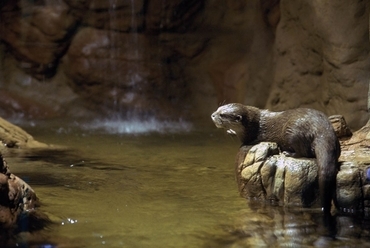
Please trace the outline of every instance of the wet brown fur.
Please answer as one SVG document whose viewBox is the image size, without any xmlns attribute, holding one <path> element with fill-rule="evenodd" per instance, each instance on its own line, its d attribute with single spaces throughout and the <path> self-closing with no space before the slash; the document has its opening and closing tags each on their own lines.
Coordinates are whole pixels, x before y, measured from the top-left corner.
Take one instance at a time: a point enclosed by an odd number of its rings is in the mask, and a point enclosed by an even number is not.
<svg viewBox="0 0 370 248">
<path fill-rule="evenodd" d="M 291 154 L 295 157 L 301 157 L 316 158 L 319 168 L 319 184 L 321 203 L 326 213 L 330 212 L 331 202 L 335 197 L 336 185 L 336 177 L 338 170 L 338 158 L 341 152 L 339 142 L 332 126 L 328 118 L 321 112 L 313 109 L 301 108 L 278 112 L 274 112 L 240 104 L 232 103 L 220 107 L 217 111 L 212 114 L 212 119 L 217 127 L 228 129 L 228 133 L 233 133 L 238 136 L 243 145 L 251 145 L 265 141 L 277 143 L 281 150 Z"/>
</svg>

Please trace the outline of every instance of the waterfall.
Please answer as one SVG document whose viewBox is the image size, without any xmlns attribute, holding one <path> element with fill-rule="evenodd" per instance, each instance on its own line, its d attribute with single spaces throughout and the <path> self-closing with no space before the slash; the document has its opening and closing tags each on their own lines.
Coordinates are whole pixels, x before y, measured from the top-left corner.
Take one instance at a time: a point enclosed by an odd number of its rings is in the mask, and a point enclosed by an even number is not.
<svg viewBox="0 0 370 248">
<path fill-rule="evenodd" d="M 141 86 L 137 85 L 143 82 L 143 77 L 137 67 L 137 63 L 142 59 L 143 48 L 140 47 L 138 25 L 138 10 L 135 4 L 135 0 L 130 0 L 131 8 L 131 26 L 128 30 L 127 40 L 121 41 L 117 38 L 116 32 L 122 32 L 117 25 L 117 9 L 122 7 L 117 5 L 117 0 L 109 0 L 109 36 L 111 49 L 109 55 L 110 60 L 109 63 L 110 71 L 114 72 L 122 70 L 117 66 L 116 61 L 119 59 L 116 52 L 120 52 L 116 48 L 120 46 L 120 42 L 125 42 L 130 45 L 129 52 L 129 56 L 128 61 L 132 60 L 132 65 L 126 73 L 128 76 L 121 76 L 114 84 L 111 91 L 113 107 L 111 116 L 103 120 L 97 120 L 92 123 L 84 125 L 88 129 L 104 130 L 111 133 L 129 134 L 133 134 L 153 132 L 182 132 L 191 130 L 191 124 L 183 121 L 175 121 L 157 120 L 155 116 L 142 116 L 142 113 L 138 114 L 138 109 L 134 106 L 129 110 L 125 109 L 123 112 L 122 105 L 125 102 L 131 102 L 135 96 L 135 91 Z M 121 96 L 122 85 L 130 85 L 133 91 Z"/>
<path fill-rule="evenodd" d="M 117 0 L 109 0 L 109 6 L 108 10 L 109 16 L 109 34 L 108 32 L 109 39 L 109 43 L 111 48 L 109 51 L 109 64 L 110 70 L 114 71 L 117 70 L 115 60 L 116 56 L 115 51 L 115 47 L 117 46 L 117 42 L 115 37 L 114 32 L 116 32 L 116 21 L 117 17 L 116 14 Z M 120 112 L 119 99 L 118 92 L 119 90 L 116 82 L 113 87 L 112 91 L 111 91 L 114 109 L 115 112 Z M 109 69 L 108 72 L 109 74 Z"/>
<path fill-rule="evenodd" d="M 135 0 L 131 0 L 131 11 L 132 15 L 131 16 L 131 30 L 133 43 L 132 44 L 138 44 L 138 28 L 137 15 L 135 7 Z M 139 50 L 137 45 L 134 48 L 135 54 L 135 58 L 137 59 L 139 55 Z"/>
</svg>

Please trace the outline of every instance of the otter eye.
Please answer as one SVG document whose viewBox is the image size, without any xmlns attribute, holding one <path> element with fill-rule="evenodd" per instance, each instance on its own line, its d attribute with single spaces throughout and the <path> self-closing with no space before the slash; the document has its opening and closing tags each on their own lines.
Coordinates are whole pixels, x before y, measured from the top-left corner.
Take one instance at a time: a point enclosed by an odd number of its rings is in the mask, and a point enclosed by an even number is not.
<svg viewBox="0 0 370 248">
<path fill-rule="evenodd" d="M 242 116 L 240 115 L 236 115 L 235 118 L 235 120 L 239 122 L 242 121 Z"/>
</svg>

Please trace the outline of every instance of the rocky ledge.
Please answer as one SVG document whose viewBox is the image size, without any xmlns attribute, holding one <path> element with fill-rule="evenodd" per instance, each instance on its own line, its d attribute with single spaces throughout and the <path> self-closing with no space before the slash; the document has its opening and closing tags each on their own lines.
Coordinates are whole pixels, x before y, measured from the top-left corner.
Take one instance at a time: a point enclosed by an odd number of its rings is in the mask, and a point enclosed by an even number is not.
<svg viewBox="0 0 370 248">
<path fill-rule="evenodd" d="M 253 146 L 242 146 L 239 151 L 236 162 L 236 175 L 239 191 L 242 197 L 268 202 L 285 206 L 312 207 L 319 207 L 318 174 L 318 167 L 315 159 L 303 158 L 296 158 L 288 157 L 280 153 L 276 143 L 263 142 Z M 342 153 L 339 159 L 340 165 L 340 170 L 337 175 L 337 206 L 341 212 L 350 213 L 364 213 L 368 218 L 370 214 L 370 125 L 367 125 L 352 135 L 341 116 L 332 116 L 330 118 L 340 140 Z"/>
<path fill-rule="evenodd" d="M 14 227 L 21 215 L 25 214 L 28 215 L 30 211 L 34 210 L 37 205 L 38 199 L 34 191 L 28 184 L 18 177 L 11 173 L 7 164 L 0 154 L 0 221 L 0 225 L 2 229 L 6 229 Z"/>
<path fill-rule="evenodd" d="M 23 180 L 10 172 L 8 164 L 3 158 L 1 154 L 3 152 L 7 153 L 9 151 L 18 148 L 24 149 L 35 148 L 40 148 L 44 149 L 53 147 L 35 140 L 32 136 L 22 129 L 1 118 L 0 119 L 0 247 L 15 247 L 22 243 L 18 239 L 25 238 L 28 234 L 35 233 L 35 231 L 41 230 L 52 223 L 48 216 L 38 210 L 39 200 L 34 190 Z"/>
<path fill-rule="evenodd" d="M 22 233 L 31 233 L 35 231 L 43 229 L 46 226 L 52 223 L 46 215 L 36 209 L 39 205 L 39 201 L 34 190 L 23 180 L 10 172 L 9 168 L 5 160 L 4 160 L 0 154 L 0 246 L 2 247 L 10 245 L 15 234 Z"/>
<path fill-rule="evenodd" d="M 29 134 L 25 131 L 19 127 L 9 122 L 2 118 L 0 118 L 0 142 L 5 146 L 3 147 L 12 148 L 44 148 L 48 147 L 48 145 L 37 141 Z"/>
</svg>

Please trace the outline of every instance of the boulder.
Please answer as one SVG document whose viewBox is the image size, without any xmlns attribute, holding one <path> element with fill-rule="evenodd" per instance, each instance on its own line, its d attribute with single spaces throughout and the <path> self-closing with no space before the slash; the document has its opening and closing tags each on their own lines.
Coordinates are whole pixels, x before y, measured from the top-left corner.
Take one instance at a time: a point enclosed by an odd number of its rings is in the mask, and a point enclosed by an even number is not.
<svg viewBox="0 0 370 248">
<path fill-rule="evenodd" d="M 48 145 L 37 141 L 29 134 L 18 126 L 14 125 L 7 121 L 1 118 L 0 119 L 0 141 L 3 145 L 4 146 L 10 148 L 16 147 L 17 148 L 45 148 L 49 147 Z"/>
<path fill-rule="evenodd" d="M 301 206 L 308 207 L 312 206 L 317 202 L 318 196 L 318 189 L 317 176 L 318 168 L 314 159 L 302 158 L 299 159 L 285 156 L 284 154 L 279 154 L 279 150 L 276 143 L 262 142 L 252 147 L 246 153 L 246 147 L 241 148 L 239 155 L 240 159 L 244 158 L 242 163 L 237 164 L 237 171 L 241 174 L 237 174 L 239 189 L 242 196 L 246 198 L 250 198 L 275 203 L 286 206 Z"/>
<path fill-rule="evenodd" d="M 239 151 L 236 166 L 236 175 L 239 191 L 242 197 L 285 206 L 312 207 L 319 207 L 318 170 L 316 159 L 300 158 L 292 158 L 279 153 L 279 149 L 275 143 L 263 142 L 253 146 L 242 146 Z M 340 169 L 337 175 L 337 187 L 335 203 L 339 211 L 346 213 L 355 214 L 362 213 L 370 217 L 370 176 L 369 157 L 353 156 L 353 154 L 344 153 L 340 158 Z"/>
<path fill-rule="evenodd" d="M 11 173 L 7 164 L 0 154 L 0 226 L 2 231 L 8 230 L 12 230 L 16 229 L 19 221 L 25 216 L 32 215 L 32 213 L 38 205 L 38 199 L 34 191 L 28 184 L 18 177 Z"/>
</svg>

